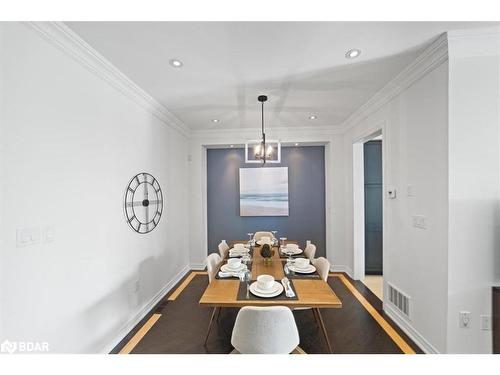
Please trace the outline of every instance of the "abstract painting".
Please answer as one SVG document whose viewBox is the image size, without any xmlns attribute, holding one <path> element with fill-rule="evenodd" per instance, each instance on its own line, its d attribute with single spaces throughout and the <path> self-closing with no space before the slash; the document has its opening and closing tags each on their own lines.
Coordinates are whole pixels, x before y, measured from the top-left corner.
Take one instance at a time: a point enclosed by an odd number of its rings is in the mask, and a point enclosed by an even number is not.
<svg viewBox="0 0 500 375">
<path fill-rule="evenodd" d="M 278 167 L 270 168 L 262 167 L 260 168 L 240 168 L 240 216 L 289 216 L 288 201 L 288 167 Z"/>
</svg>

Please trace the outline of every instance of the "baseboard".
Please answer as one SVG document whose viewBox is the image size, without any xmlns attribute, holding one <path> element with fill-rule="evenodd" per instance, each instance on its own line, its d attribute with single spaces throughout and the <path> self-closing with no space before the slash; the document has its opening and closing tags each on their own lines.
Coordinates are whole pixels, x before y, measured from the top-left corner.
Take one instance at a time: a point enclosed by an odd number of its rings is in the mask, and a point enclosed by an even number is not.
<svg viewBox="0 0 500 375">
<path fill-rule="evenodd" d="M 332 272 L 341 272 L 345 273 L 350 277 L 353 279 L 353 273 L 351 268 L 347 266 L 343 265 L 335 265 L 330 268 L 331 273 Z"/>
<path fill-rule="evenodd" d="M 143 306 L 139 311 L 119 332 L 114 340 L 100 351 L 101 354 L 107 354 L 111 352 L 129 333 L 133 329 L 165 296 L 190 270 L 190 266 L 185 266 L 182 270 L 169 281 L 150 301 Z"/>
<path fill-rule="evenodd" d="M 190 263 L 189 267 L 190 267 L 191 270 L 204 270 L 206 268 L 206 264 L 204 263 Z"/>
<path fill-rule="evenodd" d="M 397 311 L 388 304 L 384 303 L 384 312 L 398 325 L 400 329 L 422 349 L 425 353 L 430 354 L 439 354 L 440 352 L 431 344 L 414 328 L 403 318 L 400 315 Z"/>
</svg>

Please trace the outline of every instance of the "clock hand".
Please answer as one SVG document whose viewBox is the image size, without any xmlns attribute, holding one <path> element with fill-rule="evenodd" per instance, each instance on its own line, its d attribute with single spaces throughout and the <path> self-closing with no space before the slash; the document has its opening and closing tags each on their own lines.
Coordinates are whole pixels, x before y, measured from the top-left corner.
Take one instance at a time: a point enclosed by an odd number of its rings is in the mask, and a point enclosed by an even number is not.
<svg viewBox="0 0 500 375">
<path fill-rule="evenodd" d="M 144 204 L 141 202 L 127 202 L 126 205 L 128 207 L 134 207 L 141 206 Z"/>
</svg>

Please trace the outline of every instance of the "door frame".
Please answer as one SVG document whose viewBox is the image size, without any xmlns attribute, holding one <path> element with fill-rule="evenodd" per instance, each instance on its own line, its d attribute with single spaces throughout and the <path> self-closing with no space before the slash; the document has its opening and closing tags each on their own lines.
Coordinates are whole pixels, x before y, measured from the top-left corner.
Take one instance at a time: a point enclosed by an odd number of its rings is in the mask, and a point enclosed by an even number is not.
<svg viewBox="0 0 500 375">
<path fill-rule="evenodd" d="M 365 142 L 372 140 L 377 137 L 382 136 L 382 190 L 383 194 L 382 201 L 382 224 L 383 228 L 382 232 L 383 240 L 382 246 L 383 268 L 383 275 L 386 269 L 387 240 L 387 219 L 385 194 L 387 181 L 386 170 L 387 141 L 386 122 L 384 122 L 367 130 L 360 136 L 354 139 L 352 143 L 352 175 L 353 179 L 352 183 L 353 201 L 353 276 L 355 280 L 360 280 L 364 278 L 365 274 L 365 226 L 364 183 L 364 150 L 363 146 Z"/>
</svg>

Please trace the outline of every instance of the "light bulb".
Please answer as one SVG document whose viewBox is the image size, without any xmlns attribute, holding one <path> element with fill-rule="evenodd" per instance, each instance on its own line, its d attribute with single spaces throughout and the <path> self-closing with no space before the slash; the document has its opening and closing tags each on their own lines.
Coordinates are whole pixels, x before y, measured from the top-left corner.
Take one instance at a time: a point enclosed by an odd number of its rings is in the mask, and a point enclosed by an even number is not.
<svg viewBox="0 0 500 375">
<path fill-rule="evenodd" d="M 273 151 L 273 147 L 271 145 L 269 146 L 268 146 L 266 154 L 268 155 L 266 156 L 271 156 L 271 155 Z"/>
</svg>

